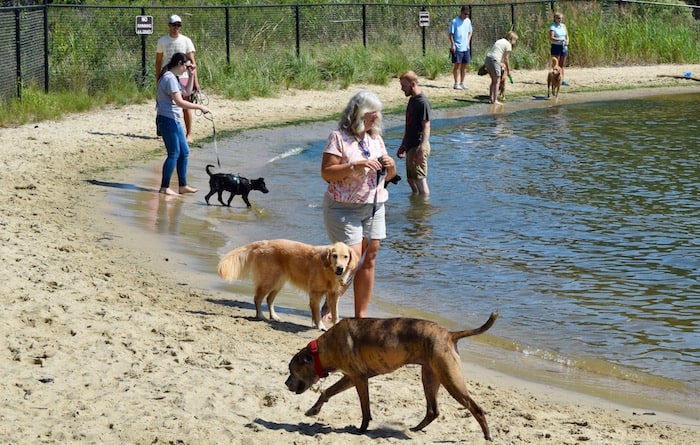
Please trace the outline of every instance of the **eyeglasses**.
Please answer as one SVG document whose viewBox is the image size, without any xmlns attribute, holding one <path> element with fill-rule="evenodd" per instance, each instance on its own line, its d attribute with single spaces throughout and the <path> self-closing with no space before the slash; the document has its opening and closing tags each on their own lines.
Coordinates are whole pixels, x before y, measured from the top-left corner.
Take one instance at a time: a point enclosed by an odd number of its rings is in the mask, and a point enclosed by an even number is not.
<svg viewBox="0 0 700 445">
<path fill-rule="evenodd" d="M 368 147 L 368 144 L 364 139 L 357 142 L 360 147 L 364 156 L 367 158 L 369 158 L 371 153 Z"/>
<path fill-rule="evenodd" d="M 171 23 L 170 26 L 176 27 L 180 27 L 182 26 L 181 23 Z"/>
</svg>

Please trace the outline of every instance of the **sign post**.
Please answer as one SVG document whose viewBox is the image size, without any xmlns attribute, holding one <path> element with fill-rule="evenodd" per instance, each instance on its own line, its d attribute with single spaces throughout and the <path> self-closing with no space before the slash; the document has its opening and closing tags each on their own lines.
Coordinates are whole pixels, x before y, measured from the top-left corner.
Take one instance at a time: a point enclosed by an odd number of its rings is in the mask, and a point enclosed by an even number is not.
<svg viewBox="0 0 700 445">
<path fill-rule="evenodd" d="M 419 11 L 419 25 L 422 31 L 422 40 L 423 56 L 425 56 L 426 50 L 426 27 L 430 26 L 430 17 L 429 12 L 425 10 L 425 7 L 422 7 L 421 11 Z"/>
<path fill-rule="evenodd" d="M 153 34 L 153 16 L 140 15 L 135 17 L 135 31 L 137 35 L 141 35 L 141 48 L 142 68 L 141 79 L 142 87 L 145 86 L 147 73 L 146 64 L 146 36 L 152 34 Z"/>
</svg>

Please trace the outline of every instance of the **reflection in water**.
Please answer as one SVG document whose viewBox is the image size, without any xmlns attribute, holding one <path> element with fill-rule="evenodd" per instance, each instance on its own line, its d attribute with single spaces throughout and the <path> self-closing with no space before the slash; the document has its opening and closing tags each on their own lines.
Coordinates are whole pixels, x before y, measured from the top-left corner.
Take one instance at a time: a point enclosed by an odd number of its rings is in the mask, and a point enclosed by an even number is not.
<svg viewBox="0 0 700 445">
<path fill-rule="evenodd" d="M 429 196 L 425 196 L 416 194 L 411 194 L 410 199 L 410 203 L 405 213 L 406 219 L 410 226 L 404 229 L 407 236 L 411 238 L 420 239 L 428 239 L 433 231 L 431 217 L 438 209 L 431 205 Z"/>
<path fill-rule="evenodd" d="M 567 115 L 569 110 L 565 107 L 555 107 L 550 109 L 550 115 L 552 122 L 553 128 L 559 133 L 565 135 L 570 133 L 570 128 Z"/>
<path fill-rule="evenodd" d="M 164 233 L 174 235 L 179 235 L 179 224 L 182 207 L 184 201 L 183 197 L 163 194 L 161 193 L 150 193 L 147 202 L 149 211 L 147 217 L 151 223 L 146 225 L 155 233 Z"/>
</svg>

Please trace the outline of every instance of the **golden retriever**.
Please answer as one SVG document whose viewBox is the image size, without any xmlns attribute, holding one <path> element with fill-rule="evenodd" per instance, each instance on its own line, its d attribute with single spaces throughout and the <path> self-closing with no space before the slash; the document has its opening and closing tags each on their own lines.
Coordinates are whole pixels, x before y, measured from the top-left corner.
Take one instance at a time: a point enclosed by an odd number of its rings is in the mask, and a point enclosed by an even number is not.
<svg viewBox="0 0 700 445">
<path fill-rule="evenodd" d="M 325 330 L 322 320 L 320 306 L 324 294 L 329 307 L 333 324 L 338 322 L 338 301 L 359 262 L 358 256 L 353 249 L 346 244 L 339 242 L 332 245 L 314 246 L 295 241 L 283 239 L 254 241 L 235 249 L 226 254 L 218 264 L 218 273 L 220 277 L 232 281 L 247 275 L 252 275 L 255 295 L 256 317 L 263 320 L 262 301 L 266 299 L 271 320 L 280 320 L 274 310 L 274 299 L 288 280 L 296 287 L 308 293 L 313 325 L 321 330 Z"/>
<path fill-rule="evenodd" d="M 561 69 L 558 64 L 558 61 L 556 57 L 551 57 L 551 68 L 548 74 L 547 79 L 548 90 L 547 95 L 548 99 L 550 96 L 550 89 L 553 96 L 557 99 L 562 80 L 562 74 Z"/>
</svg>

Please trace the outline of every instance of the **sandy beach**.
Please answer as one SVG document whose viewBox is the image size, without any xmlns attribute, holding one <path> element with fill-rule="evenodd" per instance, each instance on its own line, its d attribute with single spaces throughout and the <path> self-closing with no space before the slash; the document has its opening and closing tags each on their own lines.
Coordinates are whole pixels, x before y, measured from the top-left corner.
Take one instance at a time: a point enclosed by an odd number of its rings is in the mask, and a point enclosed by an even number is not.
<svg viewBox="0 0 700 445">
<path fill-rule="evenodd" d="M 312 328 L 306 311 L 285 310 L 283 323 L 255 321 L 251 295 L 211 291 L 200 285 L 206 278 L 188 270 L 186 261 L 170 261 L 156 244 L 125 242 L 122 231 L 101 209 L 109 190 L 90 184 L 90 179 L 119 177 L 119 172 L 152 158 L 163 142 L 155 136 L 153 103 L 142 104 L 67 116 L 62 120 L 0 129 L 1 167 L 0 207 L 1 278 L 0 355 L 0 442 L 8 444 L 97 443 L 101 444 L 408 443 L 485 443 L 477 421 L 443 390 L 439 396 L 441 416 L 422 432 L 409 431 L 425 414 L 419 368 L 412 366 L 370 380 L 372 420 L 367 434 L 355 434 L 362 415 L 353 389 L 329 401 L 316 418 L 303 415 L 315 401 L 320 388 L 326 388 L 340 377 L 335 373 L 304 395 L 294 395 L 284 386 L 289 358 L 320 333 Z M 523 380 L 479 367 L 463 355 L 464 374 L 474 399 L 484 408 L 495 444 L 696 444 L 700 435 L 700 409 L 694 418 L 679 417 L 648 406 L 627 406 Z M 388 108 L 407 103 L 396 80 L 385 87 L 354 85 L 346 90 L 308 91 L 288 90 L 275 97 L 242 102 L 208 97 L 218 132 L 328 117 L 339 112 L 353 93 L 365 87 L 378 93 Z M 562 87 L 558 104 L 669 92 L 700 91 L 700 81 L 667 77 L 700 72 L 700 65 L 576 69 L 567 67 L 568 87 Z M 546 101 L 546 71 L 516 71 L 504 106 L 495 108 L 484 103 L 488 79 L 469 72 L 466 92 L 453 90 L 451 75 L 421 82 L 429 98 L 463 101 L 476 113 L 501 113 L 534 106 L 557 106 L 557 101 Z M 211 137 L 211 123 L 198 116 L 195 121 L 195 139 Z M 202 200 L 208 184 L 201 183 L 198 196 L 175 199 Z"/>
</svg>

